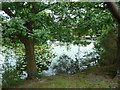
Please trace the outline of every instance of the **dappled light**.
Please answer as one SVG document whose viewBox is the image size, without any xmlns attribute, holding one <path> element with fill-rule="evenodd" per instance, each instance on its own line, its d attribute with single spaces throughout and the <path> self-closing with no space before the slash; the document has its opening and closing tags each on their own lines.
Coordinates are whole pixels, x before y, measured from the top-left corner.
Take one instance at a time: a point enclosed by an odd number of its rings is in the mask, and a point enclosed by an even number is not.
<svg viewBox="0 0 120 90">
<path fill-rule="evenodd" d="M 116 2 L 116 4 L 111 2 L 77 2 L 77 0 L 72 0 L 72 2 L 58 2 L 55 0 L 51 1 L 45 0 L 40 1 L 42 2 L 2 2 L 2 10 L 0 10 L 0 15 L 1 21 L 0 25 L 1 27 L 0 32 L 2 32 L 2 38 L 0 42 L 1 46 L 0 47 L 0 87 L 3 88 L 119 88 L 120 75 L 119 70 L 120 72 L 120 49 L 119 51 L 120 45 L 120 31 L 118 27 L 119 19 L 119 12 L 116 5 L 120 6 L 120 2 Z"/>
</svg>

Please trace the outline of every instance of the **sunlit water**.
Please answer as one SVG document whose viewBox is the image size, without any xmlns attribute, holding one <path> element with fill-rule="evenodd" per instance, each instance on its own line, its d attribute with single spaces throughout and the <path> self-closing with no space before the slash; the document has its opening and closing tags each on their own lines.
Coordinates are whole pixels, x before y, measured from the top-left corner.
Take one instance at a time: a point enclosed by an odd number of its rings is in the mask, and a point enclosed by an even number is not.
<svg viewBox="0 0 120 90">
<path fill-rule="evenodd" d="M 57 41 L 58 42 L 56 42 L 53 44 L 51 46 L 52 50 L 51 48 L 52 52 L 57 56 L 53 59 L 52 60 L 51 65 L 50 65 L 48 70 L 43 71 L 42 74 L 48 76 L 57 74 L 56 73 L 54 68 L 53 70 L 53 66 L 56 65 L 57 65 L 58 61 L 57 61 L 60 56 L 65 55 L 69 56 L 71 59 L 75 60 L 76 56 L 78 57 L 76 58 L 82 59 L 85 57 L 82 57 L 88 53 L 93 52 L 94 51 L 93 47 L 94 49 L 94 41 L 90 41 L 92 42 L 90 44 L 86 46 L 76 45 L 71 44 L 69 45 L 64 44 Z M 86 66 L 84 67 L 83 65 L 83 68 L 86 68 Z"/>
<path fill-rule="evenodd" d="M 54 59 L 53 57 L 51 64 L 48 68 L 50 69 L 47 70 L 42 72 L 42 74 L 47 76 L 54 75 L 56 74 L 53 68 L 51 67 L 58 63 L 57 60 L 60 56 L 64 55 L 64 54 L 68 56 L 74 60 L 75 60 L 77 54 L 78 59 L 79 58 L 84 58 L 83 56 L 87 53 L 85 52 L 89 53 L 95 51 L 93 50 L 94 46 L 94 42 L 93 44 L 94 41 L 92 41 L 89 45 L 85 46 L 77 45 L 72 45 L 74 44 L 67 45 L 63 43 L 61 43 L 57 41 L 56 42 L 52 43 L 54 42 L 50 43 L 52 42 L 48 42 L 49 45 L 51 43 L 51 48 L 53 49 L 50 49 L 51 51 L 52 52 L 56 55 Z M 8 53 L 7 53 L 3 53 L 0 51 L 0 68 L 2 68 L 1 64 L 2 64 L 6 63 L 4 61 L 5 59 L 5 55 L 6 57 L 9 52 L 10 55 L 11 53 L 11 57 L 8 57 L 9 63 L 10 65 L 14 66 L 16 65 L 16 61 L 17 57 L 15 55 L 13 51 L 9 50 L 8 51 Z M 5 48 L 1 47 L 0 46 L 0 50 L 1 50 Z M 25 76 L 23 77 L 21 78 L 23 78 L 27 77 Z M 0 75 L 1 78 L 3 76 L 1 75 Z M 24 73 L 26 73 L 25 71 Z"/>
</svg>

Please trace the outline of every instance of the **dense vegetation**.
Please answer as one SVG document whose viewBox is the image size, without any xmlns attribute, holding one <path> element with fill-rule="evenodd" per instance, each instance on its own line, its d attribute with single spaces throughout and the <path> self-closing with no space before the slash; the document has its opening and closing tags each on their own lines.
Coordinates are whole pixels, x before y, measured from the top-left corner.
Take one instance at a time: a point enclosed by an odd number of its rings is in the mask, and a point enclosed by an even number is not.
<svg viewBox="0 0 120 90">
<path fill-rule="evenodd" d="M 33 79 L 39 76 L 38 73 L 39 73 L 43 70 L 46 70 L 51 61 L 50 60 L 50 59 L 55 56 L 48 50 L 49 46 L 47 44 L 47 40 L 65 42 L 69 44 L 71 43 L 74 44 L 86 44 L 86 41 L 83 40 L 79 37 L 84 36 L 96 36 L 97 38 L 96 51 L 91 54 L 97 53 L 101 56 L 98 57 L 87 61 L 88 62 L 82 62 L 86 64 L 87 64 L 93 61 L 98 61 L 97 66 L 108 66 L 111 75 L 116 75 L 116 69 L 112 70 L 112 73 L 110 66 L 112 66 L 116 68 L 115 66 L 116 62 L 116 43 L 115 39 L 117 38 L 117 34 L 115 34 L 114 30 L 110 30 L 117 27 L 117 24 L 112 16 L 105 3 L 101 2 L 88 3 L 78 2 L 47 2 L 49 3 L 41 2 L 6 2 L 2 3 L 2 4 L 2 10 L 9 16 L 1 16 L 2 22 L 1 21 L 2 29 L 3 40 L 2 44 L 8 49 L 12 48 L 12 49 L 19 58 L 17 60 L 17 65 L 15 69 L 16 70 L 7 69 L 7 68 L 11 68 L 8 64 L 6 68 L 5 67 L 5 72 L 3 75 L 3 82 L 8 76 L 9 75 L 14 73 L 16 77 L 20 79 L 20 77 L 16 75 L 23 75 L 22 71 L 27 71 L 28 77 L 26 78 L 31 79 Z M 74 67 L 73 71 L 78 72 L 77 65 L 76 66 L 77 60 L 76 62 L 72 62 L 72 60 L 70 62 L 74 63 Z M 70 68 L 73 67 L 72 65 L 71 66 L 66 68 L 66 71 L 69 72 Z M 65 62 L 58 65 L 64 65 L 62 66 L 55 66 L 58 67 L 64 67 Z M 65 58 L 68 56 L 64 56 L 60 58 L 60 60 Z M 13 77 L 11 76 L 13 78 L 8 78 L 8 81 L 12 79 L 14 83 Z M 5 86 L 9 86 L 11 84 L 5 83 Z M 61 72 L 60 68 L 58 68 L 57 72 Z M 111 46 L 111 43 L 115 43 L 113 44 Z M 114 37 L 115 38 L 110 38 L 110 37 Z M 70 59 L 69 56 L 68 59 Z"/>
</svg>

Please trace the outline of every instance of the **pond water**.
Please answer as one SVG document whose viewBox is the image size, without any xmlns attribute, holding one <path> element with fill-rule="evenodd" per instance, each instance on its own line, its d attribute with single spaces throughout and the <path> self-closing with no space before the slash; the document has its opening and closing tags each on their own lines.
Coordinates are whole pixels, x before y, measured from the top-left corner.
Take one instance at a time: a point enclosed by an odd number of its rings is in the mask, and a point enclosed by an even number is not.
<svg viewBox="0 0 120 90">
<path fill-rule="evenodd" d="M 61 43 L 57 41 L 54 43 L 52 43 L 51 48 L 53 49 L 51 49 L 54 54 L 56 55 L 55 58 L 52 59 L 51 65 L 50 65 L 48 70 L 43 71 L 42 74 L 48 76 L 57 74 L 56 73 L 56 71 L 53 67 L 56 65 L 58 65 L 58 61 L 61 56 L 65 55 L 69 57 L 74 61 L 76 61 L 76 57 L 79 58 L 79 62 L 82 62 L 80 61 L 84 59 L 82 58 L 86 58 L 83 56 L 89 53 L 94 51 L 94 42 L 96 41 L 91 41 L 91 43 L 85 46 L 79 45 L 74 45 L 72 44 L 68 45 L 64 43 Z M 86 68 L 86 66 L 81 67 L 84 68 Z"/>
<path fill-rule="evenodd" d="M 93 51 L 94 45 L 94 43 L 92 42 L 88 45 L 84 46 L 78 45 L 74 45 L 72 44 L 68 45 L 68 46 L 63 44 L 63 45 L 56 44 L 58 43 L 56 41 L 54 44 L 53 43 L 51 47 L 53 48 L 52 51 L 55 55 L 60 56 L 64 54 L 68 55 L 70 57 L 73 59 L 74 59 L 76 54 L 80 54 L 79 55 L 81 59 L 85 54 L 85 52 L 89 52 L 88 53 Z"/>
<path fill-rule="evenodd" d="M 65 55 L 69 57 L 74 61 L 76 60 L 75 57 L 76 59 L 76 55 L 81 61 L 81 58 L 85 58 L 82 56 L 86 55 L 86 52 L 89 53 L 94 51 L 94 41 L 90 41 L 92 42 L 88 45 L 87 46 L 75 45 L 72 44 L 68 45 L 64 43 L 61 43 L 57 41 L 53 43 L 53 42 L 48 41 L 48 44 L 51 44 L 51 49 L 50 47 L 51 52 L 55 54 L 55 58 L 52 58 L 52 61 L 50 66 L 48 67 L 49 69 L 42 72 L 41 74 L 48 76 L 53 75 L 57 74 L 56 73 L 55 69 L 53 69 L 53 66 L 58 65 L 58 61 L 57 61 L 60 56 Z M 2 51 L 0 51 L 0 68 L 2 68 L 1 64 L 2 64 L 6 63 L 4 62 L 5 58 L 5 57 L 3 56 L 7 56 L 7 58 L 9 60 L 9 64 L 13 66 L 17 65 L 16 64 L 16 61 L 17 57 L 14 53 L 13 51 L 9 50 L 8 49 L 7 53 L 2 53 Z M 0 47 L 0 50 L 5 49 L 2 47 Z M 10 55 L 12 56 L 8 56 L 7 55 L 9 54 Z M 2 77 L 1 75 L 0 77 Z"/>
</svg>

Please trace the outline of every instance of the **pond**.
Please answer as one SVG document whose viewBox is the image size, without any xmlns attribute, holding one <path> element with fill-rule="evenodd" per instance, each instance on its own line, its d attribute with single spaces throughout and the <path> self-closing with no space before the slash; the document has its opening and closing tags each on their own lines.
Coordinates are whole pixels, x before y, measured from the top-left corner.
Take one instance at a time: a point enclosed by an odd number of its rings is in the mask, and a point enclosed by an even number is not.
<svg viewBox="0 0 120 90">
<path fill-rule="evenodd" d="M 55 42 L 51 44 L 51 49 L 52 47 L 51 51 L 55 54 L 55 58 L 52 59 L 51 65 L 50 65 L 48 70 L 44 70 L 42 73 L 42 74 L 47 76 L 54 75 L 58 72 L 55 71 L 57 70 L 53 68 L 61 63 L 59 63 L 60 61 L 59 59 L 62 55 L 64 58 L 61 62 L 63 62 L 65 59 L 67 62 L 65 62 L 67 66 L 68 62 L 69 64 L 70 66 L 71 64 L 69 61 L 71 60 L 76 61 L 76 57 L 79 61 L 78 64 L 79 64 L 79 68 L 82 69 L 87 67 L 88 66 L 83 66 L 81 67 L 80 65 L 81 61 L 85 59 L 87 57 L 83 57 L 89 53 L 93 52 L 94 50 L 94 42 L 96 41 L 91 40 L 91 43 L 85 46 L 80 45 L 76 45 L 70 44 L 68 45 L 64 43 L 62 43 L 58 41 Z M 68 60 L 66 59 L 65 58 L 67 57 L 69 58 Z M 62 68 L 65 69 L 65 68 L 66 67 Z M 72 72 L 67 72 L 70 73 Z M 97 56 L 96 54 L 95 56 Z M 65 55 L 66 57 L 64 57 Z"/>
<path fill-rule="evenodd" d="M 79 68 L 81 68 L 80 63 L 81 63 L 81 59 L 82 61 L 84 57 L 85 59 L 84 55 L 86 55 L 86 54 L 94 51 L 94 42 L 96 41 L 92 41 L 92 39 L 90 44 L 85 46 L 79 45 L 75 45 L 71 44 L 67 45 L 66 43 L 62 43 L 58 41 L 54 42 L 55 43 L 48 41 L 47 43 L 51 45 L 50 49 L 51 51 L 55 56 L 55 57 L 50 60 L 52 60 L 51 65 L 47 68 L 49 68 L 48 70 L 44 70 L 41 74 L 48 76 L 57 74 L 58 72 L 55 71 L 58 69 L 55 69 L 55 65 L 56 67 L 59 63 L 58 62 L 60 61 L 58 61 L 61 56 L 65 56 L 66 55 L 68 59 L 66 59 L 67 63 L 66 61 L 66 67 L 68 63 L 68 66 L 71 65 L 70 60 L 76 61 L 76 58 L 80 59 L 79 60 Z M 14 53 L 13 51 L 9 50 L 8 49 L 7 53 L 2 53 L 2 51 L 0 51 L 0 67 L 2 68 L 1 64 L 4 64 L 4 61 L 5 57 L 3 56 L 8 56 L 7 57 L 8 61 L 9 59 L 9 64 L 13 66 L 17 65 L 16 64 L 16 61 L 17 57 Z M 86 68 L 86 66 L 82 66 L 82 68 Z M 0 47 L 1 50 L 5 48 L 1 47 Z M 66 68 L 62 68 L 64 72 L 65 69 Z M 11 55 L 9 56 L 6 55 Z M 70 73 L 72 72 L 67 72 Z"/>
</svg>

